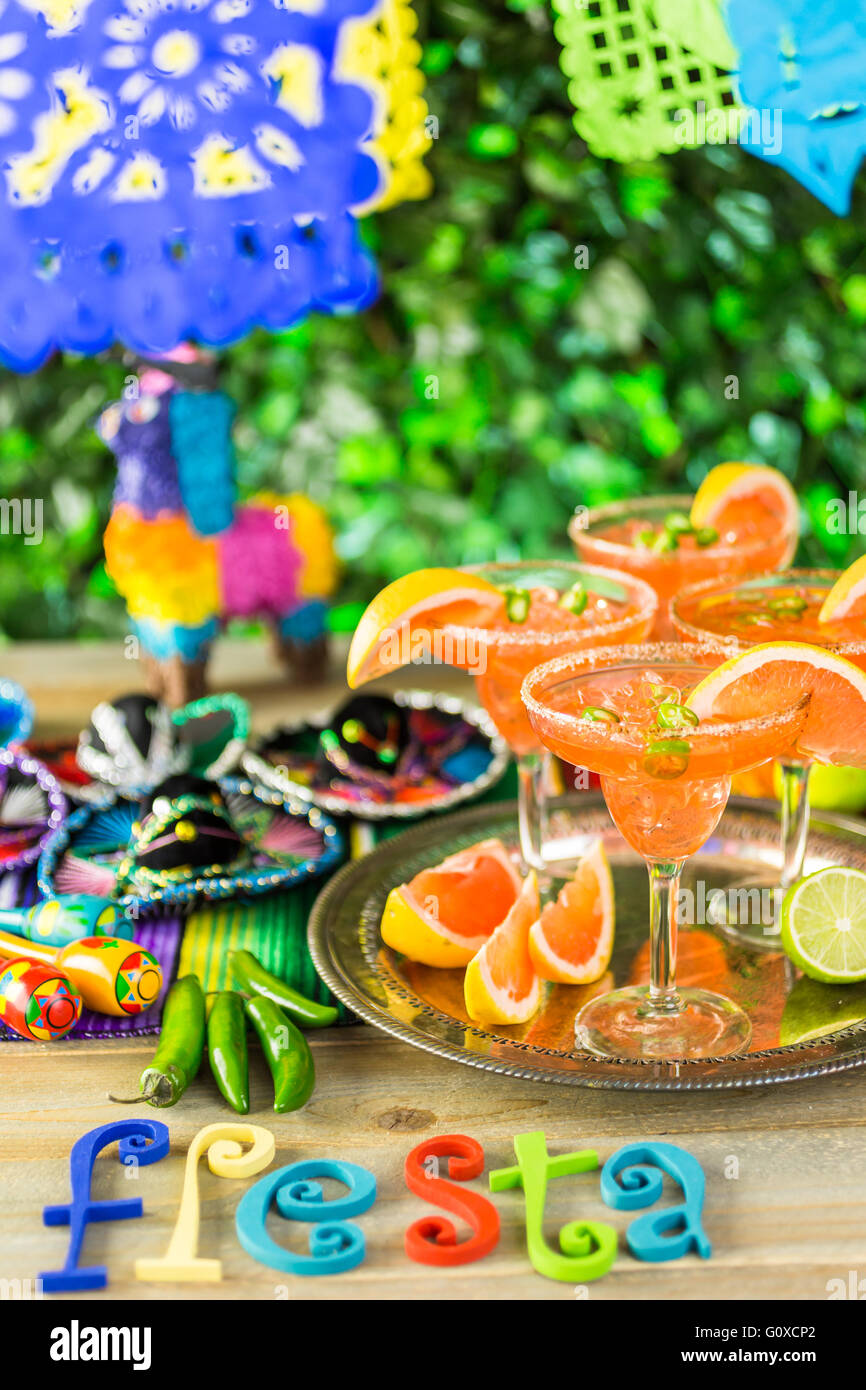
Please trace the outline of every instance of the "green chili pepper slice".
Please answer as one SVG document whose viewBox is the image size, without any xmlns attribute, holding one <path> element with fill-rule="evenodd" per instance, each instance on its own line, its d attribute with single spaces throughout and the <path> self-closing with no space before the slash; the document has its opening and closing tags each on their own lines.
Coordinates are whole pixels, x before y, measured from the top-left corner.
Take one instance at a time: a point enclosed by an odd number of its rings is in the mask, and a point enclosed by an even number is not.
<svg viewBox="0 0 866 1390">
<path fill-rule="evenodd" d="M 205 1034 L 205 1000 L 200 982 L 196 975 L 187 975 L 177 980 L 168 992 L 163 1011 L 160 1041 L 151 1064 L 142 1072 L 139 1082 L 141 1095 L 131 1098 L 109 1097 L 115 1102 L 128 1104 L 145 1102 L 160 1109 L 176 1104 L 198 1072 L 203 1054 Z"/>
<path fill-rule="evenodd" d="M 579 716 L 579 721 L 595 722 L 609 724 L 617 724 L 621 722 L 620 716 L 616 712 L 604 707 L 585 706 Z"/>
<path fill-rule="evenodd" d="M 531 603 L 531 595 L 529 590 L 518 588 L 505 588 L 504 593 L 507 619 L 511 622 L 521 624 L 525 622 L 529 614 Z"/>
<path fill-rule="evenodd" d="M 790 618 L 799 618 L 808 606 L 806 600 L 795 595 L 769 599 L 767 605 L 773 614 Z"/>
<path fill-rule="evenodd" d="M 638 532 L 634 539 L 633 544 L 640 548 L 647 549 L 651 548 L 655 538 L 655 532 L 650 528 L 646 528 Z"/>
<path fill-rule="evenodd" d="M 698 528 L 694 533 L 695 543 L 701 548 L 705 548 L 715 543 L 719 540 L 719 534 L 716 528 L 709 526 Z"/>
<path fill-rule="evenodd" d="M 688 516 L 685 512 L 674 511 L 667 514 L 664 519 L 664 529 L 672 533 L 691 533 L 694 529 Z"/>
<path fill-rule="evenodd" d="M 643 763 L 644 769 L 650 777 L 665 780 L 673 780 L 684 774 L 688 767 L 690 758 L 690 745 L 686 739 L 663 739 L 651 742 L 647 747 Z"/>
<path fill-rule="evenodd" d="M 249 1110 L 249 1075 L 244 998 L 236 991 L 226 990 L 216 993 L 207 1019 L 207 1042 L 210 1067 L 222 1095 L 235 1112 L 245 1115 Z"/>
<path fill-rule="evenodd" d="M 315 1070 L 312 1054 L 305 1037 L 273 1000 L 260 996 L 246 1000 L 245 1010 L 256 1031 L 272 1075 L 274 1086 L 274 1112 L 285 1113 L 299 1109 L 307 1102 L 315 1087 Z"/>
<path fill-rule="evenodd" d="M 317 1028 L 331 1026 L 338 1019 L 338 1010 L 332 1006 L 319 1004 L 307 998 L 267 971 L 253 954 L 245 949 L 229 952 L 228 963 L 230 974 L 243 992 L 269 998 L 284 1009 L 296 1023 L 305 1028 Z"/>
<path fill-rule="evenodd" d="M 687 725 L 694 726 L 700 722 L 698 716 L 688 707 L 673 702 L 665 701 L 658 706 L 656 712 L 656 723 L 660 728 L 671 729 L 680 729 Z"/>
<path fill-rule="evenodd" d="M 664 530 L 655 537 L 650 547 L 653 552 L 659 554 L 671 553 L 679 548 L 679 543 L 677 534 L 668 530 Z"/>
<path fill-rule="evenodd" d="M 575 584 L 562 595 L 559 601 L 559 607 L 577 616 L 583 613 L 588 603 L 588 595 L 585 587 L 579 579 Z"/>
</svg>

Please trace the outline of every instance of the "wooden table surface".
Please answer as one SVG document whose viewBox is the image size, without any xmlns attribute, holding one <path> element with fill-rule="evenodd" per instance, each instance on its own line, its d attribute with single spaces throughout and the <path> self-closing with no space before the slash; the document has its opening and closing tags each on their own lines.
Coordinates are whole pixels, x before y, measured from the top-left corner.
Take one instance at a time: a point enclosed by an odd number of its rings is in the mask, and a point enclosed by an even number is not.
<svg viewBox="0 0 866 1390">
<path fill-rule="evenodd" d="M 367 1259 L 357 1270 L 340 1276 L 304 1280 L 280 1274 L 247 1257 L 234 1236 L 234 1208 L 248 1183 L 216 1177 L 201 1162 L 201 1255 L 223 1259 L 223 1282 L 213 1285 L 143 1285 L 131 1277 L 134 1258 L 164 1254 L 178 1207 L 186 1148 L 198 1129 L 230 1115 L 202 1075 L 178 1108 L 158 1113 L 171 1130 L 172 1154 L 131 1180 L 111 1150 L 97 1161 L 94 1196 L 143 1196 L 145 1220 L 88 1226 L 83 1262 L 108 1264 L 111 1282 L 105 1293 L 78 1295 L 83 1299 L 117 1298 L 318 1299 L 734 1299 L 820 1300 L 866 1275 L 866 1072 L 736 1092 L 632 1094 L 523 1082 L 448 1063 L 363 1026 L 312 1036 L 319 1080 L 313 1098 L 301 1113 L 276 1117 L 270 1107 L 269 1077 L 259 1053 L 253 1052 L 251 1121 L 274 1131 L 278 1166 L 305 1157 L 338 1157 L 368 1166 L 378 1178 L 377 1205 L 357 1219 L 367 1235 Z M 496 1195 L 503 1233 L 497 1251 L 480 1263 L 443 1272 L 414 1264 L 404 1255 L 402 1233 L 414 1218 L 432 1210 L 403 1186 L 402 1161 L 414 1144 L 431 1135 L 465 1131 L 484 1145 L 488 1168 L 513 1162 L 512 1135 L 543 1128 L 551 1154 L 595 1147 L 602 1162 L 625 1142 L 653 1138 L 681 1142 L 701 1161 L 708 1181 L 704 1222 L 715 1252 L 708 1262 L 693 1256 L 665 1265 L 645 1265 L 631 1257 L 622 1238 L 616 1266 L 607 1277 L 582 1289 L 546 1280 L 532 1272 L 523 1245 L 523 1200 L 518 1190 Z M 153 1038 L 97 1042 L 0 1045 L 0 1194 L 4 1213 L 0 1279 L 25 1280 L 64 1263 L 68 1231 L 41 1225 L 41 1206 L 68 1200 L 68 1153 L 81 1133 L 119 1117 L 106 1093 L 129 1093 L 154 1049 Z M 59 734 L 79 728 L 95 700 L 136 688 L 138 678 L 113 645 L 77 648 L 30 645 L 6 649 L 1 671 L 26 685 L 38 705 L 42 733 Z M 212 674 L 214 684 L 238 689 L 252 700 L 259 727 L 340 698 L 339 677 L 314 690 L 287 692 L 256 645 L 223 642 Z M 576 1218 L 607 1221 L 623 1233 L 630 1217 L 602 1206 L 595 1174 L 554 1181 L 548 1188 L 548 1236 L 555 1241 L 558 1226 Z M 305 1230 L 273 1217 L 270 1228 L 281 1242 L 305 1251 Z"/>
</svg>

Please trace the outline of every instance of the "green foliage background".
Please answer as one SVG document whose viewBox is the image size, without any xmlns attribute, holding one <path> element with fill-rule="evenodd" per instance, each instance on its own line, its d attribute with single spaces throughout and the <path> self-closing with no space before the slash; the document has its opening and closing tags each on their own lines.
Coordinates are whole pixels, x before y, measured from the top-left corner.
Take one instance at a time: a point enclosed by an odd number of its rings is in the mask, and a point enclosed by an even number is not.
<svg viewBox="0 0 866 1390">
<path fill-rule="evenodd" d="M 800 558 L 845 563 L 864 543 L 825 533 L 825 500 L 866 484 L 866 266 L 863 193 L 848 219 L 836 219 L 789 177 L 733 147 L 710 147 L 646 165 L 621 166 L 594 158 L 574 131 L 549 9 L 538 0 L 419 0 L 430 108 L 440 131 L 429 160 L 436 184 L 432 199 L 400 207 L 364 224 L 384 280 L 381 301 L 361 317 L 313 320 L 275 337 L 257 334 L 225 353 L 225 384 L 240 404 L 236 434 L 243 487 L 306 488 L 330 507 L 346 566 L 342 598 L 351 605 L 412 566 L 568 552 L 565 525 L 575 504 L 697 483 L 710 465 L 724 458 L 760 459 L 782 468 L 799 489 L 808 526 Z M 114 468 L 91 426 L 102 404 L 120 392 L 122 364 L 65 358 L 28 377 L 0 378 L 0 475 L 2 495 L 44 498 L 45 539 L 26 548 L 21 537 L 0 537 L 0 632 L 9 638 L 95 636 L 124 631 L 122 607 L 103 574 L 100 536 L 110 508 Z M 726 398 L 726 378 L 738 378 L 738 399 Z M 588 269 L 575 268 L 579 247 L 587 247 Z"/>
</svg>

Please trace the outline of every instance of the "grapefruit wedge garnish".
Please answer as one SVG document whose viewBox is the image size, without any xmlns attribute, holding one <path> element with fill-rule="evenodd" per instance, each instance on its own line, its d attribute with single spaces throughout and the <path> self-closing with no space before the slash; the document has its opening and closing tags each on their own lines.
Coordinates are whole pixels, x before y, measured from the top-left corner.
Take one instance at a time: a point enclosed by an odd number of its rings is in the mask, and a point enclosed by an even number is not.
<svg viewBox="0 0 866 1390">
<path fill-rule="evenodd" d="M 505 600 L 501 591 L 480 576 L 456 569 L 428 568 L 411 572 L 386 586 L 370 603 L 360 619 L 351 643 L 347 664 L 347 682 L 352 689 L 388 671 L 396 669 L 418 656 L 432 653 L 432 633 L 448 624 L 470 628 L 480 624 L 500 610 L 504 613 Z M 459 665 L 459 643 L 440 658 Z"/>
<path fill-rule="evenodd" d="M 464 981 L 464 997 L 468 1015 L 474 1021 L 488 1024 L 511 1025 L 525 1022 L 537 1012 L 541 997 L 541 984 L 529 953 L 529 932 L 539 913 L 539 894 L 535 873 L 531 872 L 523 883 L 519 896 L 502 922 L 467 965 Z"/>
<path fill-rule="evenodd" d="M 712 527 L 722 536 L 733 531 L 739 536 L 766 535 L 771 536 L 780 529 L 796 533 L 799 523 L 799 509 L 796 494 L 785 476 L 772 467 L 738 462 L 718 464 L 707 474 L 694 496 L 690 513 L 691 524 L 696 529 Z"/>
<path fill-rule="evenodd" d="M 598 840 L 580 862 L 574 875 L 561 890 L 556 900 L 547 904 L 530 930 L 529 951 L 536 971 L 543 979 L 568 984 L 585 984 L 597 980 L 607 969 L 613 948 L 615 917 L 613 880 L 602 842 Z"/>
<path fill-rule="evenodd" d="M 784 711 L 809 695 L 804 720 L 794 749 L 778 748 L 778 757 L 793 752 L 804 758 L 815 758 L 821 762 L 866 767 L 866 674 L 848 660 L 825 649 L 810 644 L 777 642 L 758 645 L 738 654 L 716 668 L 694 688 L 685 703 L 702 719 L 713 718 L 733 722 Z"/>
<path fill-rule="evenodd" d="M 825 599 L 819 613 L 819 623 L 827 623 L 848 619 L 866 617 L 866 554 L 850 565 L 838 578 Z"/>
<path fill-rule="evenodd" d="M 467 964 L 505 918 L 517 899 L 521 889 L 521 879 L 502 841 L 490 839 L 458 852 L 433 867 L 422 870 L 408 883 L 392 889 L 386 902 L 380 929 L 383 940 L 393 949 L 420 963 L 441 968 L 459 967 Z"/>
</svg>

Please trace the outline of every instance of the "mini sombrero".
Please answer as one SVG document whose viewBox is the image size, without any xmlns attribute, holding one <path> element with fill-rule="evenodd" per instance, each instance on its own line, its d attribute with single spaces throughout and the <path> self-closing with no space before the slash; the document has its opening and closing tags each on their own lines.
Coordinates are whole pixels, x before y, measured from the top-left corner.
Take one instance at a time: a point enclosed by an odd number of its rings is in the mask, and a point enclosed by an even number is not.
<svg viewBox="0 0 866 1390">
<path fill-rule="evenodd" d="M 154 906 L 185 906 L 199 899 L 215 900 L 266 893 L 327 872 L 338 864 L 344 847 L 337 827 L 317 808 L 304 805 L 297 798 L 240 778 L 207 779 L 186 773 L 173 774 L 139 797 L 108 792 L 99 803 L 81 806 L 47 842 L 38 864 L 39 890 L 48 897 L 67 892 L 87 892 L 114 898 L 128 911 L 145 911 Z"/>
</svg>

